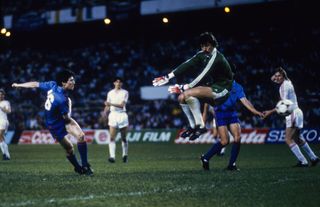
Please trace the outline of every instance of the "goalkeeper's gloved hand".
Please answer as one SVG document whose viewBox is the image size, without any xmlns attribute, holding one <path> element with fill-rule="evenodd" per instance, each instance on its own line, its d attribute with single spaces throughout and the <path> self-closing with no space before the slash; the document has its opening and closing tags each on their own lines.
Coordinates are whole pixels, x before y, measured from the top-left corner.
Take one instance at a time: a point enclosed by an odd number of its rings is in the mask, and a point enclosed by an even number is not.
<svg viewBox="0 0 320 207">
<path fill-rule="evenodd" d="M 165 76 L 158 77 L 153 80 L 153 86 L 161 86 L 167 84 L 169 82 L 169 78 L 166 74 Z"/>
<path fill-rule="evenodd" d="M 189 89 L 189 85 L 188 84 L 182 85 L 176 84 L 173 86 L 169 86 L 168 91 L 171 93 L 179 94 L 184 92 L 184 91 Z"/>
</svg>

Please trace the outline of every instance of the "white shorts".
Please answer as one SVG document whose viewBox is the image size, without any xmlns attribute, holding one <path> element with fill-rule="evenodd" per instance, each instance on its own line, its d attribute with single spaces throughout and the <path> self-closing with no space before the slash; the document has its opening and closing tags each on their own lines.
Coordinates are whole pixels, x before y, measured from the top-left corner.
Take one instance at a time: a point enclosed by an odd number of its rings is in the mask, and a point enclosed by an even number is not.
<svg viewBox="0 0 320 207">
<path fill-rule="evenodd" d="M 9 124 L 8 120 L 0 120 L 0 130 L 4 130 L 6 132 L 8 129 Z"/>
<path fill-rule="evenodd" d="M 110 127 L 118 128 L 120 129 L 128 126 L 129 124 L 128 117 L 127 113 L 123 112 L 110 112 L 109 116 L 108 117 L 108 123 Z"/>
<path fill-rule="evenodd" d="M 299 128 L 300 129 L 304 128 L 303 127 L 303 113 L 300 108 L 296 108 L 290 115 L 286 116 L 286 128 L 295 127 Z"/>
</svg>

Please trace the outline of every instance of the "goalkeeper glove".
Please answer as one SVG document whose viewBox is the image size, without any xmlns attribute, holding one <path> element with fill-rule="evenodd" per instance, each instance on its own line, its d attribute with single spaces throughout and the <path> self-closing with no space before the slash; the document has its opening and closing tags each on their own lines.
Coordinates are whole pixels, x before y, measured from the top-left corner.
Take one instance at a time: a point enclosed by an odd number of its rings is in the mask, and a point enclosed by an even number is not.
<svg viewBox="0 0 320 207">
<path fill-rule="evenodd" d="M 189 89 L 190 88 L 188 84 L 182 85 L 175 84 L 174 86 L 169 86 L 168 91 L 171 93 L 179 94 L 184 92 L 184 91 Z"/>
<path fill-rule="evenodd" d="M 153 86 L 161 86 L 167 84 L 169 82 L 169 78 L 166 74 L 165 76 L 158 77 L 153 80 Z"/>
</svg>

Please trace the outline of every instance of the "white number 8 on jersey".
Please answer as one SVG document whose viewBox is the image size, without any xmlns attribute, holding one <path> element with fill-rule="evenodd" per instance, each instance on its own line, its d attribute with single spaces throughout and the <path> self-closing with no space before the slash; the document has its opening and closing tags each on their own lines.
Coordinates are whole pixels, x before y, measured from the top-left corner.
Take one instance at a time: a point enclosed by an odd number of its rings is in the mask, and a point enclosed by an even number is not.
<svg viewBox="0 0 320 207">
<path fill-rule="evenodd" d="M 52 106 L 53 101 L 54 103 L 54 97 L 52 89 L 48 91 L 47 94 L 47 99 L 45 103 L 45 108 L 47 111 L 51 111 L 50 110 Z"/>
</svg>

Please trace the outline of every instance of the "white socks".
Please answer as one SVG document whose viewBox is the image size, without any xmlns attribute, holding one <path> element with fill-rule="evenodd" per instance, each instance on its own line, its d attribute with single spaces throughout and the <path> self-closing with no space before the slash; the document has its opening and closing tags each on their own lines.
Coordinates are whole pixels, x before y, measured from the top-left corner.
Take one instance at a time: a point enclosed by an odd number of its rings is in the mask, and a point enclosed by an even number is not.
<svg viewBox="0 0 320 207">
<path fill-rule="evenodd" d="M 204 121 L 203 121 L 201 112 L 200 107 L 200 103 L 198 99 L 194 97 L 190 97 L 185 100 L 187 103 L 193 115 L 195 122 L 196 125 L 200 125 L 200 128 L 204 128 L 205 126 Z"/>
<path fill-rule="evenodd" d="M 301 152 L 300 149 L 297 144 L 294 143 L 290 145 L 290 148 L 291 150 L 297 158 L 302 164 L 308 164 L 308 162 L 304 156 Z"/>
<path fill-rule="evenodd" d="M 114 141 L 110 141 L 109 146 L 109 150 L 110 158 L 115 158 L 116 146 L 116 142 Z M 128 141 L 124 142 L 122 140 L 122 156 L 128 155 Z"/>
<path fill-rule="evenodd" d="M 189 122 L 190 127 L 194 129 L 195 127 L 195 120 L 188 104 L 180 104 L 181 107 L 183 111 L 187 117 L 187 118 Z"/>
<path fill-rule="evenodd" d="M 2 154 L 5 154 L 9 159 L 10 157 L 9 150 L 8 149 L 8 145 L 3 141 L 4 142 L 0 142 L 0 149 L 1 147 Z"/>
<path fill-rule="evenodd" d="M 309 146 L 307 142 L 304 142 L 306 143 L 301 146 L 302 148 L 307 154 L 311 160 L 314 160 L 318 158 L 314 153 L 310 147 Z"/>
<path fill-rule="evenodd" d="M 111 141 L 110 139 L 109 146 L 109 150 L 110 158 L 115 158 L 116 145 L 115 141 Z"/>
<path fill-rule="evenodd" d="M 122 156 L 127 156 L 128 154 L 128 141 L 124 142 L 122 140 Z"/>
</svg>

